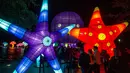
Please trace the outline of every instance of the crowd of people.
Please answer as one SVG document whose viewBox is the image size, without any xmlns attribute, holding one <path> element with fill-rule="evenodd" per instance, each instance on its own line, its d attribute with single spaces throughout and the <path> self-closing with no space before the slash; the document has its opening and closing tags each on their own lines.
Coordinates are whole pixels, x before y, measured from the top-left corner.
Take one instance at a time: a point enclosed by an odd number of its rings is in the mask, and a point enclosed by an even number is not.
<svg viewBox="0 0 130 73">
<path fill-rule="evenodd" d="M 125 64 L 127 63 L 124 64 L 122 57 L 120 54 L 120 53 L 119 49 L 116 48 L 112 51 L 114 52 L 114 56 L 111 57 L 107 52 L 106 50 L 102 50 L 101 52 L 98 51 L 98 47 L 96 46 L 95 46 L 91 49 L 88 50 L 88 53 L 87 53 L 84 51 L 82 46 L 76 47 L 70 47 L 72 46 L 65 47 L 61 46 L 59 47 L 55 47 L 55 50 L 61 64 L 61 67 L 63 71 L 63 73 L 101 73 L 100 69 L 101 67 L 101 65 L 104 69 L 105 73 L 129 73 L 128 70 L 125 69 L 128 68 L 128 63 L 127 66 Z M 121 67 L 124 66 L 126 67 Z M 71 72 L 68 72 L 69 71 Z"/>
<path fill-rule="evenodd" d="M 54 49 L 60 63 L 63 73 L 101 73 L 100 70 L 101 66 L 105 67 L 104 68 L 105 73 L 130 73 L 124 68 L 126 67 L 122 67 L 124 63 L 123 64 L 123 60 L 120 58 L 123 58 L 119 55 L 119 51 L 116 47 L 113 51 L 114 52 L 114 56 L 110 57 L 106 50 L 102 50 L 101 52 L 98 51 L 98 47 L 94 46 L 93 48 L 89 49 L 87 53 L 84 51 L 83 47 L 84 46 L 80 44 L 80 45 L 75 46 L 70 45 L 66 46 L 62 45 L 54 46 Z M 27 50 L 28 50 L 28 46 L 17 46 L 17 45 L 16 43 L 13 47 L 12 44 L 9 44 L 5 46 L 2 43 L 0 46 L 0 58 L 7 59 L 11 60 L 16 59 L 22 58 Z M 42 60 L 45 60 L 44 57 L 41 59 L 41 63 L 42 63 L 46 62 Z"/>
</svg>

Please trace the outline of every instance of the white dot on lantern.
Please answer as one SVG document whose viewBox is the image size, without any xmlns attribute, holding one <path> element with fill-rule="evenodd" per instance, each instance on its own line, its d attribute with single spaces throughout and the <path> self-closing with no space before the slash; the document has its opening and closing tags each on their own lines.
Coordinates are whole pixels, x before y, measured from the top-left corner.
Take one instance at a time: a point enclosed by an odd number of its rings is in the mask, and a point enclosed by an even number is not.
<svg viewBox="0 0 130 73">
<path fill-rule="evenodd" d="M 116 33 L 116 30 L 113 31 Z"/>
<path fill-rule="evenodd" d="M 80 27 L 79 23 L 78 25 L 77 23 L 76 27 Z"/>
<path fill-rule="evenodd" d="M 111 31 L 108 33 L 111 35 L 113 35 L 113 32 Z"/>
<path fill-rule="evenodd" d="M 58 24 L 58 27 L 61 27 L 61 24 Z"/>
<path fill-rule="evenodd" d="M 97 23 L 100 23 L 100 21 L 97 21 Z"/>
<path fill-rule="evenodd" d="M 85 35 L 88 33 L 84 32 Z"/>
</svg>

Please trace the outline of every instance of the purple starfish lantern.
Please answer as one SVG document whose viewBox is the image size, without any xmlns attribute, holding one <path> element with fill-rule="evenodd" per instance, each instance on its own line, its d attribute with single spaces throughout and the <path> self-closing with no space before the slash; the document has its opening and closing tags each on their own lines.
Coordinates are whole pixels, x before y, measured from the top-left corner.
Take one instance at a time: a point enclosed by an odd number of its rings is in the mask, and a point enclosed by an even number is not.
<svg viewBox="0 0 130 73">
<path fill-rule="evenodd" d="M 41 12 L 39 17 L 38 24 L 37 24 L 35 32 L 31 32 L 26 30 L 23 28 L 19 27 L 4 20 L 0 19 L 0 27 L 9 32 L 13 34 L 17 37 L 21 39 L 22 39 L 29 44 L 30 48 L 28 52 L 26 53 L 24 57 L 20 63 L 14 71 L 13 73 L 24 73 L 30 66 L 40 54 L 43 54 L 46 58 L 48 62 L 51 66 L 53 69 L 55 73 L 62 73 L 61 69 L 55 54 L 53 47 L 53 42 L 57 41 L 58 38 L 62 37 L 66 34 L 73 28 L 75 27 L 75 24 L 73 24 L 60 30 L 50 33 L 48 31 L 48 0 L 44 0 L 42 4 Z"/>
</svg>

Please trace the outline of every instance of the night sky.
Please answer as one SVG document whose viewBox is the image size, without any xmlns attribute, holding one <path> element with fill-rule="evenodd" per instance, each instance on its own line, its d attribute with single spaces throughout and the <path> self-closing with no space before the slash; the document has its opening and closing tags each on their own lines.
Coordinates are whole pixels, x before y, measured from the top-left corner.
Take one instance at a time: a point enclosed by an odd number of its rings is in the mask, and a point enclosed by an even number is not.
<svg viewBox="0 0 130 73">
<path fill-rule="evenodd" d="M 90 19 L 92 15 L 92 13 L 95 7 L 98 6 L 100 9 L 102 17 L 104 17 L 104 16 L 102 15 L 109 14 L 107 13 L 112 12 L 110 1 L 111 3 L 111 0 L 49 0 L 49 22 L 51 22 L 55 15 L 61 12 L 66 11 L 73 11 L 80 15 L 84 22 L 85 22 L 85 26 L 87 26 L 89 23 Z M 109 20 L 111 21 L 108 21 L 108 19 L 104 19 L 104 18 L 103 19 L 105 23 L 110 22 L 107 24 L 106 25 L 112 24 L 113 22 L 110 18 Z M 38 14 L 40 12 L 38 12 L 40 7 L 36 7 L 34 11 Z M 39 0 L 41 1 L 43 0 Z"/>
</svg>

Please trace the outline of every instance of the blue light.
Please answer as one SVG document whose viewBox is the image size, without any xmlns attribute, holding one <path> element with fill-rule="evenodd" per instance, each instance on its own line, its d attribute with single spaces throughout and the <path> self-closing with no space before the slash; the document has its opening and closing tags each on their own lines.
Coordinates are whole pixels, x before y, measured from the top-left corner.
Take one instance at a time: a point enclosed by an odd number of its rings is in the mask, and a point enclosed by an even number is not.
<svg viewBox="0 0 130 73">
<path fill-rule="evenodd" d="M 50 46 L 52 42 L 52 39 L 49 37 L 47 36 L 43 38 L 43 44 L 46 46 Z"/>
<path fill-rule="evenodd" d="M 40 13 L 38 22 L 46 22 L 44 21 L 48 22 L 48 0 L 43 0 L 43 1 Z"/>
<path fill-rule="evenodd" d="M 17 73 L 17 71 L 15 69 L 13 73 Z"/>
<path fill-rule="evenodd" d="M 11 23 L 8 22 L 2 19 L 0 19 L 0 27 L 5 30 L 8 31 L 8 29 Z"/>
<path fill-rule="evenodd" d="M 48 61 L 51 66 L 54 70 L 60 70 L 60 68 L 59 63 L 57 59 L 53 59 L 55 60 Z M 62 72 L 62 71 L 61 70 L 61 72 Z"/>
<path fill-rule="evenodd" d="M 48 0 L 43 0 L 42 7 L 41 6 L 41 11 L 39 12 L 42 12 L 44 10 L 48 10 Z"/>
<path fill-rule="evenodd" d="M 45 57 L 43 56 L 45 55 L 41 54 L 42 57 Z"/>
<path fill-rule="evenodd" d="M 36 60 L 36 66 L 39 67 L 40 67 L 40 56 L 38 56 L 38 58 Z"/>
<path fill-rule="evenodd" d="M 68 28 L 64 28 L 58 31 L 60 32 L 62 36 L 66 35 L 67 32 L 68 34 L 69 30 Z"/>
<path fill-rule="evenodd" d="M 26 30 L 22 28 L 15 25 L 11 24 L 8 29 L 9 32 L 13 34 L 17 37 L 21 39 L 24 35 L 26 31 Z"/>
<path fill-rule="evenodd" d="M 75 27 L 75 24 L 73 24 L 71 25 L 66 27 L 58 31 L 60 32 L 62 36 L 66 35 L 69 31 Z"/>
<path fill-rule="evenodd" d="M 54 70 L 55 73 L 62 73 L 62 70 L 60 69 L 58 70 Z"/>
<path fill-rule="evenodd" d="M 64 28 L 68 28 L 69 30 L 69 31 L 75 27 L 75 24 L 71 24 L 71 25 Z"/>
<path fill-rule="evenodd" d="M 49 11 L 45 10 L 40 13 L 38 22 L 41 22 L 46 21 L 47 23 L 48 19 L 48 12 Z"/>
<path fill-rule="evenodd" d="M 28 58 L 26 57 L 25 56 L 19 65 L 16 69 L 16 71 L 15 69 L 13 73 L 24 73 L 30 66 L 33 62 Z"/>
</svg>

